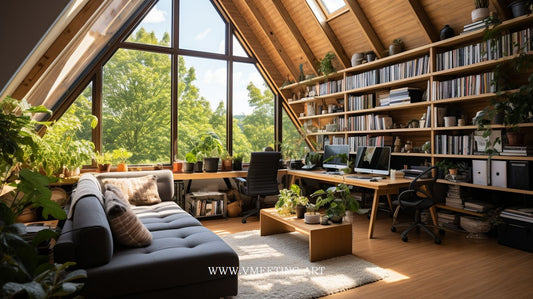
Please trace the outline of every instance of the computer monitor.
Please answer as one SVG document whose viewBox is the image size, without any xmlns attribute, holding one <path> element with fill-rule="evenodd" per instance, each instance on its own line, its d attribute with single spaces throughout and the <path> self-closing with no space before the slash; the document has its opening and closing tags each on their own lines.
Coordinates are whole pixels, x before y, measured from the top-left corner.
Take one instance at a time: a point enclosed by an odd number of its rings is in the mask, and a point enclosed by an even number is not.
<svg viewBox="0 0 533 299">
<path fill-rule="evenodd" d="M 359 146 L 357 150 L 356 157 L 356 161 L 354 169 L 355 172 L 370 174 L 389 175 L 390 167 L 391 147 L 362 146 Z"/>
<path fill-rule="evenodd" d="M 348 167 L 349 147 L 348 145 L 325 145 L 324 150 L 323 164 L 323 168 L 328 169 L 336 170 L 340 170 Z M 336 155 L 340 155 L 341 154 L 346 154 L 346 161 Z M 329 161 L 325 161 L 329 159 Z"/>
</svg>

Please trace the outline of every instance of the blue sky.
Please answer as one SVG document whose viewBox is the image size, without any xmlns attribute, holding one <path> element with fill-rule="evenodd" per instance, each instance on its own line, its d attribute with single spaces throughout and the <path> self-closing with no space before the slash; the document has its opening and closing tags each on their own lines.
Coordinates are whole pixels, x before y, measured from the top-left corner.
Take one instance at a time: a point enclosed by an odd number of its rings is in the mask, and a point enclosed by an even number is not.
<svg viewBox="0 0 533 299">
<path fill-rule="evenodd" d="M 180 47 L 183 48 L 223 54 L 225 47 L 224 37 L 225 31 L 223 20 L 212 5 L 209 0 L 182 0 L 180 7 Z M 197 79 L 194 84 L 199 87 L 201 95 L 210 101 L 212 109 L 215 109 L 221 100 L 226 101 L 226 61 L 188 57 L 185 57 L 186 67 L 195 67 Z M 234 114 L 251 114 L 251 109 L 247 104 L 248 97 L 246 87 L 250 81 L 260 88 L 264 88 L 264 81 L 260 74 L 253 65 L 234 64 Z M 139 28 L 143 27 L 148 31 L 154 31 L 159 38 L 166 32 L 170 32 L 172 22 L 171 17 L 171 0 L 160 0 L 141 23 Z M 237 54 L 244 55 L 241 46 Z"/>
</svg>

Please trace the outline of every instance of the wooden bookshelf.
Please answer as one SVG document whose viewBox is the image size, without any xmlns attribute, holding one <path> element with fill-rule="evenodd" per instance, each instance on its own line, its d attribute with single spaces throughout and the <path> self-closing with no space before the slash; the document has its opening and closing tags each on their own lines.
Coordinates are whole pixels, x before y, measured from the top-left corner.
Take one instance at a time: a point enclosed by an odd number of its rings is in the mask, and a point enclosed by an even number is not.
<svg viewBox="0 0 533 299">
<path fill-rule="evenodd" d="M 440 54 L 441 63 L 444 56 L 457 49 L 475 45 L 483 41 L 484 29 L 460 35 L 367 63 L 340 70 L 326 77 L 322 76 L 281 87 L 282 94 L 296 114 L 305 113 L 307 103 L 314 102 L 324 105 L 335 103 L 342 103 L 345 111 L 333 113 L 313 115 L 298 117 L 302 123 L 319 129 L 329 123 L 339 121 L 344 127 L 335 132 L 308 132 L 308 138 L 317 138 L 330 135 L 330 141 L 334 138 L 343 138 L 346 144 L 349 137 L 372 136 L 399 136 L 403 143 L 407 140 L 413 141 L 413 147 L 421 147 L 424 142 L 430 140 L 432 144 L 430 153 L 413 152 L 409 153 L 394 152 L 392 157 L 411 157 L 426 158 L 434 164 L 444 159 L 489 159 L 489 155 L 437 154 L 436 135 L 470 135 L 479 128 L 471 122 L 477 111 L 490 104 L 496 93 L 483 91 L 479 94 L 450 98 L 438 99 L 434 98 L 434 82 L 442 82 L 493 71 L 497 65 L 508 62 L 518 55 L 507 55 L 501 51 L 502 57 L 447 69 L 437 70 L 437 59 Z M 386 115 L 392 117 L 394 123 L 405 125 L 409 119 L 418 119 L 429 110 L 432 115 L 429 127 L 413 128 L 396 127 L 391 129 L 377 130 L 346 130 L 350 121 L 361 120 L 355 116 L 374 115 Z M 373 80 L 366 77 L 398 64 L 407 64 L 428 55 L 427 71 L 421 74 L 412 73 L 412 76 L 388 82 L 377 82 L 372 85 L 364 85 Z M 377 93 L 403 87 L 415 87 L 426 91 L 426 101 L 402 105 L 380 106 Z M 434 113 L 436 107 L 457 108 L 465 112 L 466 125 L 462 126 L 446 127 L 437 127 Z M 311 85 L 318 91 L 318 85 L 329 80 L 338 80 L 343 79 L 343 89 L 334 93 L 306 98 L 294 99 L 294 94 Z M 373 93 L 375 104 L 373 108 L 354 110 L 348 110 L 349 96 L 361 96 Z M 465 187 L 533 195 L 533 191 L 484 186 L 443 180 L 438 180 L 437 183 L 457 185 Z M 498 27 L 515 31 L 530 27 L 533 22 L 533 15 L 508 20 Z M 533 161 L 533 157 L 507 156 L 502 155 L 490 157 L 495 160 L 522 161 Z M 350 84 L 354 84 L 353 75 L 358 75 L 358 82 L 364 86 L 347 89 L 347 79 L 352 80 Z M 533 123 L 518 124 L 521 129 L 533 134 Z M 503 130 L 506 126 L 494 124 L 489 128 Z M 352 98 L 351 107 L 354 102 L 361 106 L 360 98 Z M 486 52 L 477 55 L 488 55 Z"/>
</svg>

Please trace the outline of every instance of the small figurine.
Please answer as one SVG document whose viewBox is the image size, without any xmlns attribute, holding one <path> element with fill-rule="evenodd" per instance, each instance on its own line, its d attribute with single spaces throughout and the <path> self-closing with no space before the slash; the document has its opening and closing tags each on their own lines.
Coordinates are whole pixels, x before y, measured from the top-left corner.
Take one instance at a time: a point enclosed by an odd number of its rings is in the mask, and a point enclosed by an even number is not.
<svg viewBox="0 0 533 299">
<path fill-rule="evenodd" d="M 397 136 L 394 142 L 394 152 L 401 152 L 401 141 L 399 136 Z"/>
</svg>

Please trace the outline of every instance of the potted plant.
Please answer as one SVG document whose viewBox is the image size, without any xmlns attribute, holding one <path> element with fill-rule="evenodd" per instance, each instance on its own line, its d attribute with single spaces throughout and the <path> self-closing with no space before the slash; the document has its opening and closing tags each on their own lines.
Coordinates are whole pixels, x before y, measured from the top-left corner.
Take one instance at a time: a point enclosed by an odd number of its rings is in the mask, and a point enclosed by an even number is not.
<svg viewBox="0 0 533 299">
<path fill-rule="evenodd" d="M 317 206 L 328 206 L 327 210 L 328 216 L 331 221 L 335 223 L 342 223 L 342 221 L 346 211 L 356 212 L 359 211 L 359 204 L 353 195 L 352 197 L 350 190 L 348 186 L 344 184 L 339 184 L 329 188 L 325 191 L 322 189 L 316 191 L 310 196 L 317 197 Z"/>
<path fill-rule="evenodd" d="M 312 203 L 308 203 L 306 206 L 306 211 L 307 211 L 304 215 L 304 219 L 305 223 L 310 224 L 316 224 L 320 223 L 321 214 L 317 213 L 319 207 L 315 204 Z"/>
<path fill-rule="evenodd" d="M 210 132 L 200 136 L 198 141 L 195 145 L 191 151 L 194 154 L 196 154 L 197 160 L 197 165 L 199 165 L 198 162 L 203 161 L 203 165 L 206 172 L 218 172 L 218 164 L 220 156 L 224 150 L 224 148 L 218 136 L 214 132 Z M 199 169 L 195 169 L 196 172 Z"/>
<path fill-rule="evenodd" d="M 488 6 L 489 8 L 489 1 L 487 0 L 475 0 L 474 5 L 475 3 L 475 9 L 471 12 L 471 16 L 472 22 L 474 22 L 485 19 L 485 18 L 489 17 L 490 12 Z"/>
<path fill-rule="evenodd" d="M 402 40 L 398 38 L 399 39 L 394 39 L 391 45 L 389 45 L 389 55 L 392 55 L 397 54 L 402 52 L 404 47 L 404 44 Z"/>
<path fill-rule="evenodd" d="M 109 172 L 111 168 L 113 158 L 112 153 L 108 152 L 103 152 L 105 153 L 97 153 L 94 157 L 100 172 Z"/>
<path fill-rule="evenodd" d="M 72 280 L 85 277 L 85 270 L 80 270 L 66 275 L 64 270 L 72 264 L 51 264 L 48 256 L 39 255 L 37 247 L 42 241 L 47 241 L 58 235 L 50 230 L 46 229 L 34 235 L 30 243 L 21 237 L 26 233 L 26 225 L 14 222 L 26 207 L 41 208 L 43 218 L 53 217 L 59 220 L 66 218 L 66 213 L 57 203 L 51 200 L 50 183 L 57 180 L 39 173 L 40 162 L 35 158 L 41 151 L 40 147 L 42 139 L 34 130 L 36 122 L 31 120 L 34 113 L 49 113 L 50 111 L 43 106 L 32 107 L 24 101 L 19 101 L 7 96 L 1 103 L 0 116 L 0 135 L 2 139 L 0 147 L 0 264 L 2 275 L 0 275 L 1 297 L 11 298 L 42 297 L 49 297 L 72 294 L 80 289 L 84 284 L 70 284 Z"/>
<path fill-rule="evenodd" d="M 304 218 L 305 207 L 308 203 L 307 197 L 301 195 L 301 191 L 299 186 L 295 184 L 292 184 L 290 189 L 281 189 L 278 197 L 278 201 L 276 202 L 275 207 L 279 214 L 284 215 L 288 215 L 296 213 L 298 218 Z"/>
<path fill-rule="evenodd" d="M 327 76 L 335 71 L 335 69 L 333 66 L 332 62 L 336 55 L 331 52 L 327 52 L 323 59 L 319 60 L 318 65 L 318 73 L 325 76 L 327 79 Z"/>
<path fill-rule="evenodd" d="M 117 171 L 126 172 L 128 171 L 128 167 L 126 163 L 126 160 L 132 156 L 133 154 L 125 149 L 124 148 L 120 148 L 112 151 L 112 156 L 114 161 L 117 165 Z"/>
<path fill-rule="evenodd" d="M 523 134 L 521 133 L 519 125 L 523 123 L 527 123 L 532 121 L 531 112 L 533 109 L 533 79 L 533 56 L 528 54 L 525 48 L 517 49 L 518 54 L 510 60 L 497 65 L 494 70 L 494 78 L 493 83 L 496 87 L 496 96 L 491 99 L 491 105 L 486 106 L 476 119 L 478 126 L 478 131 L 482 132 L 484 137 L 490 136 L 492 131 L 490 125 L 496 115 L 501 115 L 503 125 L 506 127 L 506 134 L 509 145 L 523 145 Z M 499 37 L 502 30 L 497 25 L 486 32 L 484 39 L 494 39 Z M 520 74 L 520 78 L 527 78 L 527 80 L 517 80 L 516 74 Z M 493 142 L 500 142 L 500 140 L 496 140 Z M 528 41 L 522 44 L 527 45 Z M 487 146 L 488 149 L 493 147 Z"/>
<path fill-rule="evenodd" d="M 224 150 L 221 156 L 221 162 L 222 170 L 225 171 L 231 171 L 232 169 L 232 157 L 228 152 L 227 150 Z"/>
<path fill-rule="evenodd" d="M 437 177 L 441 179 L 444 179 L 450 168 L 452 169 L 456 167 L 454 162 L 453 164 L 453 162 L 449 160 L 444 159 L 439 161 L 434 165 L 437 167 Z"/>
<path fill-rule="evenodd" d="M 511 1 L 508 6 L 512 9 L 511 10 L 513 17 L 514 18 L 525 15 L 531 12 L 531 5 L 533 5 L 533 1 L 529 0 L 514 0 L 516 1 Z"/>
<path fill-rule="evenodd" d="M 194 169 L 194 166 L 197 161 L 196 155 L 191 152 L 190 152 L 186 154 L 185 158 L 186 162 L 183 163 L 183 172 L 188 173 L 192 173 Z"/>
<path fill-rule="evenodd" d="M 233 170 L 242 170 L 243 168 L 242 169 L 243 154 L 236 154 L 233 158 Z"/>
</svg>

